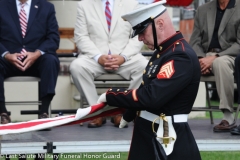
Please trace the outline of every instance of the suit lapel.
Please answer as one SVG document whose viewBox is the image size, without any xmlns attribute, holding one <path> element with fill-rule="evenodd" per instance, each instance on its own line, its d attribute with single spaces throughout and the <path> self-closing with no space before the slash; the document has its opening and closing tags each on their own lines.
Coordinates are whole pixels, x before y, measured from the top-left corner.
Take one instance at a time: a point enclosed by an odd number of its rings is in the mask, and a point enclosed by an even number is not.
<svg viewBox="0 0 240 160">
<path fill-rule="evenodd" d="M 216 3 L 218 2 L 214 1 L 213 2 L 211 6 L 210 5 L 208 10 L 207 13 L 208 16 L 207 17 L 208 33 L 208 37 L 209 43 L 208 43 L 210 46 L 210 42 L 211 42 L 214 29 L 216 17 L 216 10 L 217 12 Z"/>
<path fill-rule="evenodd" d="M 13 19 L 17 29 L 18 29 L 20 35 L 22 36 L 20 24 L 19 17 L 19 15 L 17 11 L 16 2 L 15 0 L 9 0 L 8 3 L 9 1 L 8 6 L 8 8 L 11 15 Z"/>
<path fill-rule="evenodd" d="M 32 0 L 31 7 L 30 6 L 29 20 L 28 21 L 26 34 L 27 34 L 34 20 L 37 13 L 41 6 L 37 3 L 39 3 L 39 0 Z"/>
<path fill-rule="evenodd" d="M 104 11 L 101 9 L 103 8 L 102 5 L 102 1 L 100 0 L 95 0 L 93 1 L 94 3 L 93 4 L 94 8 L 96 11 L 97 15 L 98 15 L 101 22 L 103 26 L 105 31 L 107 32 L 105 33 L 109 33 L 107 25 L 106 18 Z"/>
<path fill-rule="evenodd" d="M 228 22 L 231 18 L 231 17 L 233 14 L 235 10 L 235 8 L 230 8 L 232 9 L 226 9 L 222 19 L 219 27 L 218 36 L 220 36 L 224 30 Z"/>
<path fill-rule="evenodd" d="M 120 0 L 115 0 L 114 5 L 112 16 L 111 25 L 110 31 L 110 35 L 111 35 L 114 29 L 119 18 L 119 14 L 121 13 L 123 6 L 122 8 L 122 4 Z"/>
</svg>

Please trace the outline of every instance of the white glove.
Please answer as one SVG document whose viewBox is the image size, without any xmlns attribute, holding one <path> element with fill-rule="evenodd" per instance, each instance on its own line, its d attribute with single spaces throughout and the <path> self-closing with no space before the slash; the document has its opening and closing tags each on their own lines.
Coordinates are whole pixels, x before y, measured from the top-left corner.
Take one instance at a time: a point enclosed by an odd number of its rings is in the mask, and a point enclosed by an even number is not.
<svg viewBox="0 0 240 160">
<path fill-rule="evenodd" d="M 122 117 L 119 125 L 119 128 L 123 128 L 129 123 L 123 119 L 123 115 Z"/>
<path fill-rule="evenodd" d="M 103 93 L 99 98 L 97 101 L 97 103 L 100 103 L 105 102 L 103 103 L 107 102 L 106 97 L 106 93 Z"/>
</svg>

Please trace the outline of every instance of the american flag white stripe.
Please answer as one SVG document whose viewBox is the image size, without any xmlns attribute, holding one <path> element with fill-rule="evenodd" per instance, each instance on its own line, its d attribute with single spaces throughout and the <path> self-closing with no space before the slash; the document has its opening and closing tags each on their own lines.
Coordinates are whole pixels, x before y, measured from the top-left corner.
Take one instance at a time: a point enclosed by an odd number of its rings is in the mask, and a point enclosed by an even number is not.
<svg viewBox="0 0 240 160">
<path fill-rule="evenodd" d="M 42 119 L 33 120 L 25 122 L 11 123 L 0 125 L 0 135 L 13 134 L 18 133 L 22 133 L 26 132 L 35 131 L 58 126 L 67 125 L 78 124 L 82 122 L 84 122 L 100 117 L 111 116 L 123 113 L 125 109 L 113 107 L 108 106 L 107 107 L 105 103 L 100 103 L 86 108 L 82 108 L 78 109 L 75 115 L 60 116 L 58 117 Z"/>
</svg>

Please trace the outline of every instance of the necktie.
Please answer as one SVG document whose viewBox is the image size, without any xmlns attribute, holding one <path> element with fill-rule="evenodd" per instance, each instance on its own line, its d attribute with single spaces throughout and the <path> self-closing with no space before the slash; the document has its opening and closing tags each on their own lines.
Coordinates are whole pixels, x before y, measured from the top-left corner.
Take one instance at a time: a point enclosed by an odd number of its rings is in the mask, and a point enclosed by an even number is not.
<svg viewBox="0 0 240 160">
<path fill-rule="evenodd" d="M 111 22 L 111 12 L 109 8 L 109 4 L 110 4 L 108 0 L 106 1 L 105 14 L 108 27 L 108 31 L 110 32 Z M 111 53 L 110 49 L 108 54 L 110 55 Z"/>
<path fill-rule="evenodd" d="M 21 3 L 21 8 L 19 16 L 20 24 L 22 32 L 22 37 L 24 38 L 26 33 L 27 25 L 27 17 L 26 13 L 24 9 L 25 3 L 23 3 L 22 5 Z"/>
<path fill-rule="evenodd" d="M 108 28 L 109 32 L 110 31 L 111 23 L 111 12 L 109 8 L 109 3 L 110 5 L 109 1 L 106 1 L 106 5 L 105 12 L 107 22 Z"/>
<path fill-rule="evenodd" d="M 25 38 L 25 36 L 27 28 L 27 17 L 26 13 L 24 9 L 25 3 L 21 3 L 21 8 L 19 16 L 19 19 L 22 33 L 22 37 Z M 21 52 L 21 53 L 25 53 L 27 51 L 23 48 Z M 18 58 L 20 59 L 18 60 L 22 60 L 24 57 L 24 56 L 22 56 Z"/>
</svg>

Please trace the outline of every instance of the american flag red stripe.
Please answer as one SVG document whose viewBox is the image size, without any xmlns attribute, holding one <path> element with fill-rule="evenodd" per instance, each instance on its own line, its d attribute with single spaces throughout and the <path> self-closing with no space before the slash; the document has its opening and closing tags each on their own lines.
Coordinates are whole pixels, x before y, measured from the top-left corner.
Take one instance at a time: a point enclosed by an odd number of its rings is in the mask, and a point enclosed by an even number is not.
<svg viewBox="0 0 240 160">
<path fill-rule="evenodd" d="M 123 113 L 125 109 L 121 108 L 117 108 L 108 106 L 107 107 L 105 103 L 100 103 L 86 108 L 82 108 L 78 109 L 75 115 L 70 115 L 57 117 L 44 119 L 30 120 L 32 121 L 13 123 L 9 123 L 4 125 L 0 125 L 0 135 L 12 134 L 17 133 L 22 133 L 27 132 L 40 130 L 48 128 L 57 127 L 55 126 L 70 125 L 77 124 L 91 120 L 100 117 L 111 116 Z"/>
</svg>

